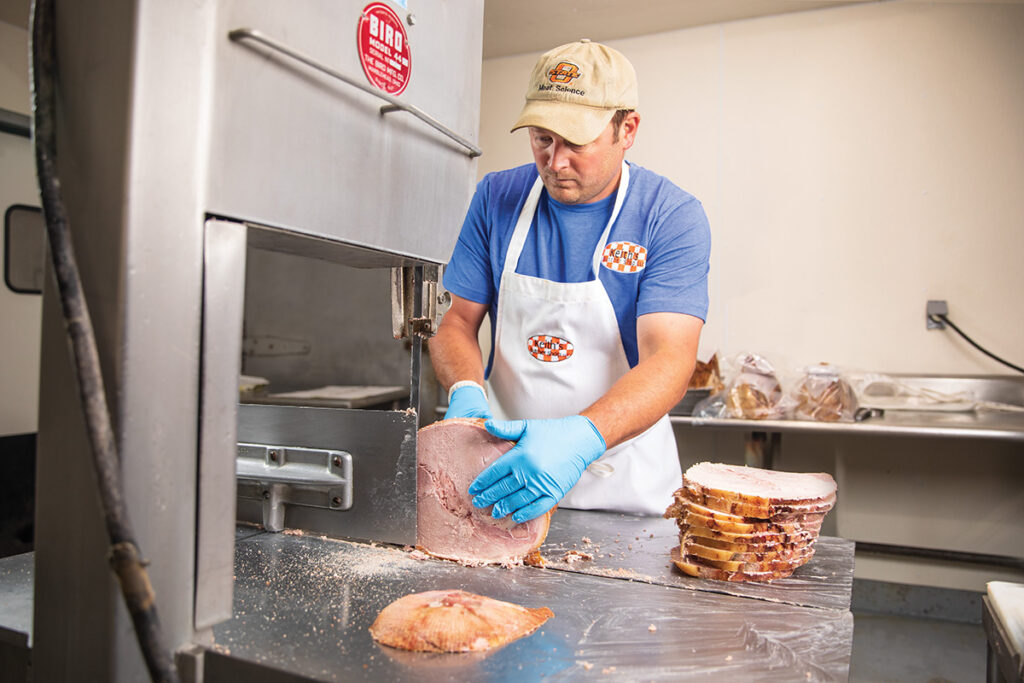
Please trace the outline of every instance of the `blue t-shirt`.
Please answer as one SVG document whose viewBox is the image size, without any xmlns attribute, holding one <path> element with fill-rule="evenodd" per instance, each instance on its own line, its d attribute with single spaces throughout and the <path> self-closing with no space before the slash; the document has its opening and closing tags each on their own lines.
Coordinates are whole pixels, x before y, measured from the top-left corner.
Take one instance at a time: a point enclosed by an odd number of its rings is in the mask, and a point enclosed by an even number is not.
<svg viewBox="0 0 1024 683">
<path fill-rule="evenodd" d="M 598 275 L 614 306 L 624 350 L 630 367 L 637 365 L 636 317 L 655 312 L 683 313 L 705 320 L 708 307 L 707 282 L 710 248 L 710 227 L 700 202 L 665 178 L 634 164 L 630 164 L 630 180 L 622 208 L 606 242 L 625 249 L 627 259 L 603 260 Z M 443 279 L 444 287 L 454 294 L 474 302 L 490 305 L 492 339 L 497 315 L 497 293 L 508 247 L 518 218 L 538 173 L 534 164 L 488 174 L 479 182 Z M 552 200 L 545 189 L 540 196 L 534 219 L 515 273 L 561 282 L 581 282 L 594 280 L 592 257 L 613 209 L 615 195 L 591 204 L 568 205 Z M 493 352 L 486 371 L 489 376 Z"/>
</svg>

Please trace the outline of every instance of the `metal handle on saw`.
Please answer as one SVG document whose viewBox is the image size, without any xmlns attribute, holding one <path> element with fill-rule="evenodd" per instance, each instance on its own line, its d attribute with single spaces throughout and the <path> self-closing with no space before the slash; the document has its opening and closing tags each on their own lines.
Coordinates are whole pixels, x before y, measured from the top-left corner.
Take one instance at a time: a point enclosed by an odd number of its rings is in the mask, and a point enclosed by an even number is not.
<svg viewBox="0 0 1024 683">
<path fill-rule="evenodd" d="M 406 103 L 376 88 L 362 83 L 276 41 L 266 36 L 257 30 L 248 28 L 238 28 L 229 32 L 228 37 L 233 41 L 252 40 L 292 58 L 358 89 L 382 99 L 390 104 L 380 108 L 382 114 L 400 110 L 411 114 L 466 148 L 470 158 L 481 156 L 482 151 L 470 142 L 415 106 Z"/>
</svg>

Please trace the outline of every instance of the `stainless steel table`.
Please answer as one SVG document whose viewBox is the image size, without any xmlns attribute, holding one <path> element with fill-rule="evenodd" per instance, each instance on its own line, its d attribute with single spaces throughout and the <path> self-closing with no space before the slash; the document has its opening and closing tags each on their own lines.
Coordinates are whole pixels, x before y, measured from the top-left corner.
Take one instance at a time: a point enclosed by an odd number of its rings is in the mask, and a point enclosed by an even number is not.
<svg viewBox="0 0 1024 683">
<path fill-rule="evenodd" d="M 790 577 L 767 584 L 752 582 L 735 583 L 690 577 L 677 570 L 668 559 L 669 550 L 678 544 L 678 529 L 674 520 L 609 513 L 598 513 L 559 509 L 554 516 L 542 553 L 547 561 L 547 568 L 699 591 L 713 592 L 809 607 L 849 610 L 851 601 L 855 545 L 852 541 L 831 537 L 819 537 L 813 560 L 800 568 Z M 591 561 L 568 561 L 566 553 L 573 550 L 586 552 L 595 558 Z"/>
<path fill-rule="evenodd" d="M 667 552 L 676 541 L 671 521 L 603 513 L 559 511 L 542 554 L 555 561 L 546 568 L 469 568 L 436 559 L 417 560 L 399 548 L 355 543 L 293 533 L 272 534 L 240 527 L 237 544 L 234 618 L 215 627 L 215 644 L 207 655 L 206 671 L 211 680 L 253 673 L 255 667 L 321 680 L 567 680 L 614 675 L 616 680 L 674 680 L 720 676 L 725 680 L 846 680 L 852 644 L 853 620 L 849 607 L 853 568 L 852 542 L 821 538 L 823 552 L 793 577 L 769 585 L 729 584 L 691 579 L 671 570 Z M 440 655 L 399 651 L 373 643 L 367 629 L 384 605 L 410 592 L 457 588 L 530 607 L 547 606 L 556 614 L 535 634 L 488 653 Z M 558 558 L 584 535 L 600 550 L 588 566 L 575 565 L 568 571 L 558 567 Z M 644 542 L 636 539 L 647 528 Z"/>
<path fill-rule="evenodd" d="M 34 570 L 34 553 L 30 552 L 0 559 L 0 680 L 25 681 L 30 669 L 30 651 L 32 635 L 33 613 Z"/>
<path fill-rule="evenodd" d="M 842 681 L 848 677 L 854 621 L 849 609 L 853 570 L 853 543 L 839 539 L 820 537 L 815 558 L 791 577 L 768 584 L 734 584 L 689 578 L 672 569 L 667 553 L 677 539 L 672 521 L 615 514 L 560 510 L 541 553 L 549 560 L 548 568 L 469 568 L 436 559 L 418 560 L 397 546 L 354 543 L 294 532 L 268 533 L 257 527 L 239 526 L 236 532 L 234 616 L 214 628 L 214 640 L 205 656 L 206 681 L 359 680 L 419 681 L 547 679 L 557 681 L 613 676 L 615 680 L 685 680 L 719 676 L 726 680 L 791 681 Z M 404 652 L 373 643 L 367 629 L 384 606 L 407 593 L 446 588 L 458 588 L 531 607 L 548 606 L 556 614 L 538 632 L 490 653 L 441 655 Z M 33 554 L 0 559 L 0 661 L 27 670 L 32 624 Z M 568 565 L 561 557 L 575 546 L 593 551 L 594 561 Z"/>
</svg>

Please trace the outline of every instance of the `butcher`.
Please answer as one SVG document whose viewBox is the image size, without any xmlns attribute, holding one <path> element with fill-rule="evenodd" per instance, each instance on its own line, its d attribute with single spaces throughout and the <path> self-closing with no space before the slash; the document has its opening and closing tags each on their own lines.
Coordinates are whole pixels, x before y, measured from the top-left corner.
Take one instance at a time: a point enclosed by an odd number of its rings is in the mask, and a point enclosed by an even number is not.
<svg viewBox="0 0 1024 683">
<path fill-rule="evenodd" d="M 467 490 L 476 507 L 492 507 L 492 516 L 524 523 L 556 506 L 661 515 L 681 480 L 679 458 L 667 411 L 682 399 L 696 360 L 699 337 L 707 312 L 710 229 L 701 202 L 662 176 L 625 160 L 639 129 L 637 76 L 631 63 L 617 50 L 585 39 L 546 51 L 533 67 L 523 109 L 511 130 L 526 129 L 534 163 L 486 175 L 478 184 L 442 281 L 453 301 L 428 349 L 440 383 L 450 391 L 446 418 L 480 417 L 491 434 L 517 444 L 478 475 Z M 489 318 L 492 344 L 485 366 L 478 334 L 485 316 Z M 686 140 L 670 139 L 663 142 L 684 148 Z"/>
</svg>

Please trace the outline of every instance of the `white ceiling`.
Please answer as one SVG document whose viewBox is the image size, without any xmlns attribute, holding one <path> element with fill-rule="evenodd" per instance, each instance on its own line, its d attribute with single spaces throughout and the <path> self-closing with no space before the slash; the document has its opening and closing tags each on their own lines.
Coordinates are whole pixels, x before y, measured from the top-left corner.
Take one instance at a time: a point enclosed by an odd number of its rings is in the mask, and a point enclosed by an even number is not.
<svg viewBox="0 0 1024 683">
<path fill-rule="evenodd" d="M 483 56 L 489 58 L 526 53 L 539 53 L 556 46 L 585 37 L 599 42 L 673 30 L 694 26 L 879 0 L 551 0 L 486 0 L 484 21 Z"/>
<path fill-rule="evenodd" d="M 485 58 L 525 53 L 538 53 L 560 44 L 586 37 L 596 41 L 605 41 L 706 24 L 876 0 L 486 0 L 484 23 L 483 52 Z M 0 21 L 27 28 L 31 0 L 0 0 Z M 437 0 L 409 0 L 410 7 L 415 13 L 416 3 L 429 3 Z"/>
</svg>

